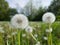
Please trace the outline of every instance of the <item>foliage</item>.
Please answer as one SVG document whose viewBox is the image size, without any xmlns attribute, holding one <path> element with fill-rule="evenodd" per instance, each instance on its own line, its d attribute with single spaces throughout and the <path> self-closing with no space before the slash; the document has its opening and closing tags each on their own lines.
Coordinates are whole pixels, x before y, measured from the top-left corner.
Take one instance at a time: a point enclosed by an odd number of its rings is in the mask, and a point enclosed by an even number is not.
<svg viewBox="0 0 60 45">
<path fill-rule="evenodd" d="M 58 22 L 60 19 L 60 0 L 53 0 L 51 4 L 48 8 L 49 9 L 46 9 L 41 6 L 39 7 L 41 8 L 37 9 L 33 6 L 33 3 L 29 2 L 27 4 L 24 8 L 25 10 L 21 12 L 26 15 L 30 21 L 41 21 L 42 19 L 42 15 L 46 12 L 51 12 L 55 14 L 57 18 Z M 8 3 L 4 0 L 0 0 L 0 21 L 9 21 L 10 19 L 13 15 L 18 13 L 16 9 L 14 8 L 9 8 L 9 7 Z M 25 12 L 24 13 L 24 11 L 25 11 Z"/>
<path fill-rule="evenodd" d="M 60 16 L 56 16 L 56 20 L 59 21 L 60 21 Z"/>
<path fill-rule="evenodd" d="M 30 20 L 34 21 L 41 21 L 42 20 L 42 16 L 46 11 L 47 10 L 41 7 L 37 10 L 35 10 L 35 14 L 30 15 L 28 16 Z M 30 19 L 30 18 L 31 18 L 32 19 Z"/>
<path fill-rule="evenodd" d="M 45 29 L 46 31 L 47 25 L 45 23 L 39 22 L 30 22 L 30 24 L 33 28 L 33 34 L 32 32 L 33 35 L 37 34 L 39 36 L 35 38 L 41 42 L 41 45 L 47 45 L 47 41 L 42 38 L 47 35 L 44 34 L 46 34 Z M 7 33 L 1 35 L 1 32 L 0 35 L 0 40 L 1 38 L 0 43 L 2 45 L 4 45 L 4 39 L 5 37 L 6 38 L 6 36 L 4 37 L 4 35 L 6 34 L 11 36 L 12 37 L 8 38 L 9 44 L 11 45 L 15 45 L 13 44 L 17 45 L 17 36 L 16 38 L 17 35 L 12 36 L 11 34 L 13 32 L 18 30 L 16 29 L 11 29 L 11 27 L 10 27 L 8 22 L 0 22 L 0 24 L 3 28 L 4 26 L 4 31 Z M 53 30 L 52 35 L 53 45 L 60 45 L 60 22 L 55 22 L 52 26 Z M 23 30 L 22 29 L 21 36 L 21 45 L 35 45 L 36 43 L 32 38 L 30 35 L 28 39 L 28 34 Z M 26 36 L 24 37 L 22 37 L 22 34 L 26 34 Z M 3 39 L 2 37 L 3 35 L 4 38 Z M 5 41 L 6 43 L 6 40 Z"/>
<path fill-rule="evenodd" d="M 53 1 L 49 7 L 48 10 L 49 12 L 53 12 L 56 16 L 60 15 L 60 0 L 53 0 Z"/>
<path fill-rule="evenodd" d="M 6 19 L 10 20 L 12 16 L 15 16 L 13 15 L 18 14 L 17 10 L 13 8 L 9 8 L 8 12 L 7 13 L 8 16 L 4 19 Z"/>
<path fill-rule="evenodd" d="M 8 7 L 9 7 L 7 2 L 4 0 L 0 0 L 0 20 L 4 20 L 6 13 L 7 15 Z"/>
<path fill-rule="evenodd" d="M 0 0 L 0 21 L 6 21 L 10 19 L 9 15 L 10 16 L 12 13 L 13 15 L 17 13 L 16 9 L 9 8 L 9 7 L 8 3 L 4 0 Z"/>
<path fill-rule="evenodd" d="M 35 15 L 31 15 L 30 14 L 29 19 L 33 21 L 41 21 L 42 17 L 42 15 L 46 12 L 51 12 L 55 14 L 57 18 L 58 21 L 60 18 L 59 19 L 60 15 L 60 0 L 54 0 L 50 3 L 52 4 L 47 8 L 49 9 L 45 9 L 41 7 L 38 9 L 38 12 L 37 10 Z M 31 18 L 32 19 L 30 19 L 30 18 Z"/>
</svg>

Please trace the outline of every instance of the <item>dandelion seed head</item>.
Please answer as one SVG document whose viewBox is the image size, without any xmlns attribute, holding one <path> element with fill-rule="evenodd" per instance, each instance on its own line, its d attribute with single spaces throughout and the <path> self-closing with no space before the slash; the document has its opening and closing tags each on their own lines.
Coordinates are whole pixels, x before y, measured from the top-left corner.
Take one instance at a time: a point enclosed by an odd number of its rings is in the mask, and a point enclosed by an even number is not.
<svg viewBox="0 0 60 45">
<path fill-rule="evenodd" d="M 31 26 L 28 26 L 25 30 L 26 32 L 31 33 L 32 33 L 33 30 Z"/>
<path fill-rule="evenodd" d="M 54 14 L 50 12 L 48 12 L 44 14 L 42 18 L 43 22 L 48 23 L 53 23 L 55 20 L 56 19 Z"/>
<path fill-rule="evenodd" d="M 16 27 L 14 28 L 19 28 L 23 29 L 27 27 L 28 23 L 28 19 L 25 15 L 21 14 L 16 14 L 16 15 L 12 17 L 11 22 L 12 26 Z"/>
</svg>

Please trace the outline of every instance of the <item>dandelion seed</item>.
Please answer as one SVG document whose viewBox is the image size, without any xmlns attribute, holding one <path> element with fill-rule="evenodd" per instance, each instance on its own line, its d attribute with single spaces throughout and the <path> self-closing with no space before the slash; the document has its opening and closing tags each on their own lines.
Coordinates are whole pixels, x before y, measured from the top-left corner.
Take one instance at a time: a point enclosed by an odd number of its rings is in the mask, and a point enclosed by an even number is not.
<svg viewBox="0 0 60 45">
<path fill-rule="evenodd" d="M 2 33 L 6 32 L 4 30 L 0 30 L 1 34 Z"/>
<path fill-rule="evenodd" d="M 4 32 L 3 27 L 0 27 L 0 33 L 4 33 L 5 31 Z"/>
<path fill-rule="evenodd" d="M 32 27 L 28 26 L 25 30 L 26 32 L 31 33 L 32 33 L 33 30 Z"/>
<path fill-rule="evenodd" d="M 18 32 L 13 32 L 12 35 L 16 35 L 17 33 Z"/>
<path fill-rule="evenodd" d="M 50 12 L 48 12 L 44 14 L 42 18 L 43 22 L 48 23 L 53 23 L 55 20 L 56 19 L 54 14 Z"/>
<path fill-rule="evenodd" d="M 35 26 L 33 29 L 34 30 L 36 30 Z"/>
<path fill-rule="evenodd" d="M 48 29 L 46 29 L 46 32 L 52 32 L 52 28 Z"/>
<path fill-rule="evenodd" d="M 22 14 L 17 14 L 14 16 L 13 17 L 11 20 L 12 27 L 13 25 L 15 28 L 19 28 L 24 29 L 28 26 L 28 21 L 27 17 Z"/>
<path fill-rule="evenodd" d="M 35 45 L 40 45 L 40 44 L 39 40 Z"/>
<path fill-rule="evenodd" d="M 39 28 L 42 26 L 38 25 L 36 26 Z"/>
<path fill-rule="evenodd" d="M 26 34 L 22 34 L 22 37 L 26 37 Z"/>
<path fill-rule="evenodd" d="M 3 27 L 0 27 L 0 30 L 3 30 Z"/>
<path fill-rule="evenodd" d="M 38 35 L 36 34 L 34 34 L 34 37 L 38 37 Z"/>
<path fill-rule="evenodd" d="M 48 38 L 47 37 L 43 37 L 44 40 L 48 40 Z"/>
<path fill-rule="evenodd" d="M 9 35 L 7 35 L 7 38 L 11 38 L 11 36 Z"/>
<path fill-rule="evenodd" d="M 46 29 L 46 32 L 50 32 L 49 29 Z"/>
<path fill-rule="evenodd" d="M 52 32 L 52 28 L 48 29 L 51 31 L 49 32 Z"/>
</svg>

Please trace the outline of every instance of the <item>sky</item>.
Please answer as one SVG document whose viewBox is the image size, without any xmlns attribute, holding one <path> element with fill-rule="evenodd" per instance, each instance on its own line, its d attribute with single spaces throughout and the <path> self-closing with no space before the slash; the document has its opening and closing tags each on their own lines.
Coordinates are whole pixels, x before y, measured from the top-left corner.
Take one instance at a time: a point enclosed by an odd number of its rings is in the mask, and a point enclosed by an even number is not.
<svg viewBox="0 0 60 45">
<path fill-rule="evenodd" d="M 11 8 L 16 8 L 17 6 L 17 5 L 21 7 L 22 8 L 26 5 L 29 0 L 6 0 Z M 51 3 L 52 0 L 33 0 L 34 5 L 37 7 L 38 5 L 38 8 L 41 4 L 42 7 L 48 7 Z"/>
</svg>

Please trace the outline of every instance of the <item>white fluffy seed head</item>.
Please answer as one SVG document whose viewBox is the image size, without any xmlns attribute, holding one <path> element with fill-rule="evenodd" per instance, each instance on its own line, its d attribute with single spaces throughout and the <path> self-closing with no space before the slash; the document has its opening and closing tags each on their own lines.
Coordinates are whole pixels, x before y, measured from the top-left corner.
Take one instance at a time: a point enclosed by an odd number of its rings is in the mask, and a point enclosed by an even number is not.
<svg viewBox="0 0 60 45">
<path fill-rule="evenodd" d="M 42 18 L 43 22 L 48 23 L 53 23 L 55 20 L 56 19 L 54 14 L 50 12 L 48 12 L 44 14 Z"/>
<path fill-rule="evenodd" d="M 11 21 L 11 25 L 16 28 L 20 28 L 23 29 L 27 27 L 28 23 L 28 19 L 25 15 L 21 14 L 16 14 L 16 15 L 12 17 Z"/>
<path fill-rule="evenodd" d="M 32 33 L 33 30 L 32 27 L 28 26 L 29 27 L 26 27 L 25 31 L 29 33 Z"/>
</svg>

